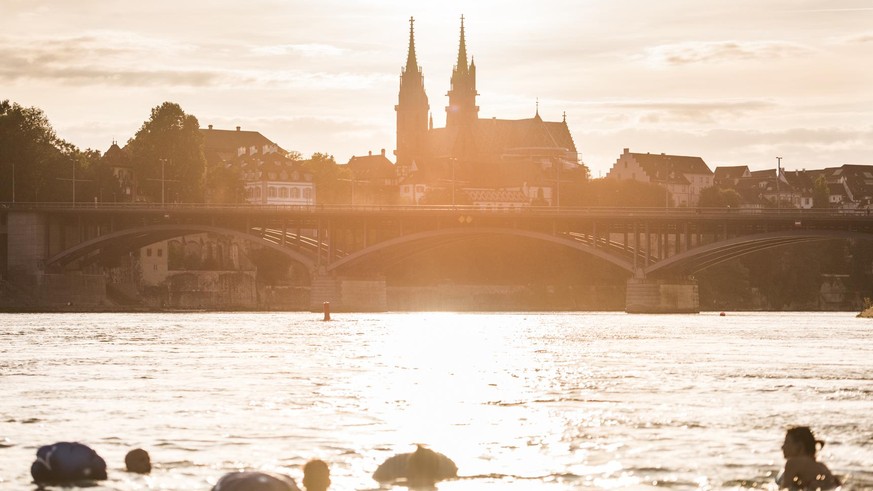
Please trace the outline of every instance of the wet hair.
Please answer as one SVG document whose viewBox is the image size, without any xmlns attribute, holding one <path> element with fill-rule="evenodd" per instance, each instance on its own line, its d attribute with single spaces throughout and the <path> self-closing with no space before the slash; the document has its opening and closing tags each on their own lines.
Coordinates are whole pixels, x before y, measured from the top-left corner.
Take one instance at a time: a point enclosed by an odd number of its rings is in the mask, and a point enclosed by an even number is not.
<svg viewBox="0 0 873 491">
<path fill-rule="evenodd" d="M 418 444 L 415 452 L 410 455 L 407 464 L 406 472 L 407 482 L 418 485 L 426 484 L 431 485 L 438 480 L 439 467 L 440 465 L 439 456 L 433 451 Z"/>
<path fill-rule="evenodd" d="M 817 449 L 824 448 L 825 442 L 821 440 L 816 440 L 810 428 L 806 426 L 800 426 L 798 427 L 793 427 L 787 430 L 786 435 L 795 441 L 801 444 L 803 448 L 804 454 L 811 456 L 815 456 Z"/>
<path fill-rule="evenodd" d="M 304 475 L 303 480 L 304 487 L 308 489 L 327 489 L 330 485 L 330 474 L 328 466 L 324 461 L 315 459 L 306 463 L 303 468 Z"/>
<path fill-rule="evenodd" d="M 139 447 L 128 452 L 125 457 L 125 462 L 127 470 L 134 473 L 147 474 L 151 471 L 150 455 L 144 450 Z"/>
</svg>

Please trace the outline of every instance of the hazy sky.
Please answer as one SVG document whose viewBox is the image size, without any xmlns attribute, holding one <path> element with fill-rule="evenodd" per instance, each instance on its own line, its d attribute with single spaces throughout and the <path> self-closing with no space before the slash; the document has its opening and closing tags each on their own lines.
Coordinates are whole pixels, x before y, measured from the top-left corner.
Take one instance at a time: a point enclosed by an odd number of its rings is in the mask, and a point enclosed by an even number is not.
<svg viewBox="0 0 873 491">
<path fill-rule="evenodd" d="M 538 98 L 543 119 L 559 121 L 565 111 L 578 150 L 594 176 L 604 175 L 625 146 L 632 151 L 702 156 L 710 166 L 747 164 L 754 169 L 774 167 L 778 155 L 787 169 L 814 168 L 851 163 L 873 164 L 873 0 L 532 0 L 421 1 L 399 0 L 187 0 L 138 2 L 115 0 L 0 0 L 0 98 L 43 109 L 60 136 L 79 146 L 105 150 L 114 139 L 125 143 L 148 117 L 150 109 L 166 101 L 177 102 L 204 127 L 256 129 L 288 150 L 332 153 L 339 162 L 383 148 L 393 151 L 399 73 L 407 57 L 409 16 L 415 16 L 416 46 L 436 127 L 444 125 L 450 74 L 457 55 L 460 15 L 465 15 L 468 53 L 476 57 L 480 116 L 516 120 L 533 116 Z"/>
</svg>

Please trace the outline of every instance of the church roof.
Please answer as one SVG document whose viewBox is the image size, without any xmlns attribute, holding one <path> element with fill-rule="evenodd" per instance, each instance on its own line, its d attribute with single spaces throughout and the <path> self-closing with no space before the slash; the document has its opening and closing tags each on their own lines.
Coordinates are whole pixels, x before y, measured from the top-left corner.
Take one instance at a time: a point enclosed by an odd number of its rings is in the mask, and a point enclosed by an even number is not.
<svg viewBox="0 0 873 491">
<path fill-rule="evenodd" d="M 463 129 L 451 128 L 433 128 L 428 133 L 428 140 L 432 155 L 437 156 L 463 155 L 461 158 L 485 160 L 496 160 L 519 149 L 547 149 L 560 150 L 576 154 L 576 147 L 567 125 L 563 122 L 547 122 L 537 117 L 528 119 L 510 120 L 493 118 L 489 119 L 478 119 L 470 132 L 465 134 Z"/>
</svg>

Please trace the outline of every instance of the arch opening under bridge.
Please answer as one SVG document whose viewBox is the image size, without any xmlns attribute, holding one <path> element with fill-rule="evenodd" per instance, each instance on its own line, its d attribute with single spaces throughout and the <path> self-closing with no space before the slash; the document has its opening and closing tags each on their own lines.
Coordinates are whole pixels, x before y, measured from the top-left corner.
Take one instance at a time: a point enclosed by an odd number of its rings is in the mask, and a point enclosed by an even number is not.
<svg viewBox="0 0 873 491">
<path fill-rule="evenodd" d="M 113 232 L 91 239 L 87 240 L 54 255 L 45 261 L 47 269 L 58 266 L 63 267 L 72 262 L 84 258 L 97 251 L 112 251 L 117 253 L 136 250 L 149 244 L 182 236 L 201 233 L 229 236 L 266 247 L 302 265 L 310 272 L 314 271 L 316 264 L 315 258 L 308 254 L 295 250 L 290 245 L 283 245 L 272 237 L 258 235 L 228 228 L 200 225 L 162 224 L 136 227 Z"/>
</svg>

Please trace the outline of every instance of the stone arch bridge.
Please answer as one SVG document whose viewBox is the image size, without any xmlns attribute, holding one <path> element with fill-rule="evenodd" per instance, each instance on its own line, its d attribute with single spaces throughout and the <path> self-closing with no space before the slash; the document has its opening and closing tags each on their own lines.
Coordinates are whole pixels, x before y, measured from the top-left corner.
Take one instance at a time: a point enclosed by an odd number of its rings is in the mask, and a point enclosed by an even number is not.
<svg viewBox="0 0 873 491">
<path fill-rule="evenodd" d="M 567 248 L 608 262 L 628 275 L 627 306 L 628 312 L 695 312 L 698 308 L 696 284 L 691 278 L 695 272 L 746 254 L 792 244 L 850 238 L 873 239 L 873 218 L 868 211 L 798 210 L 758 210 L 689 208 L 529 208 L 510 210 L 487 210 L 463 207 L 195 205 L 109 204 L 5 203 L 0 206 L 0 239 L 5 235 L 6 275 L 11 279 L 35 275 L 76 271 L 102 257 L 124 254 L 157 242 L 195 233 L 226 235 L 259 244 L 298 263 L 311 277 L 313 307 L 324 299 L 342 304 L 343 281 L 354 284 L 349 278 L 376 277 L 391 263 L 452 243 L 485 236 L 519 237 Z M 381 295 L 373 292 L 373 281 L 363 281 L 367 294 L 376 298 L 376 304 L 363 307 L 379 309 L 385 295 L 383 279 Z"/>
</svg>

